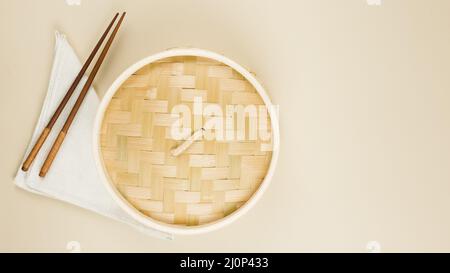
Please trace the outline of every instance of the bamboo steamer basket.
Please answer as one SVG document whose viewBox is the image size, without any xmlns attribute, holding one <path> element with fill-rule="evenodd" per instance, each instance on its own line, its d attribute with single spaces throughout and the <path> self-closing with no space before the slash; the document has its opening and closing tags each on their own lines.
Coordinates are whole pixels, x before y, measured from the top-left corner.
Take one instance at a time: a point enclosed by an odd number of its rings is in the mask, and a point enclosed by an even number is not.
<svg viewBox="0 0 450 273">
<path fill-rule="evenodd" d="M 108 191 L 120 207 L 137 221 L 148 227 L 174 234 L 196 234 L 211 231 L 231 223 L 249 210 L 263 194 L 272 178 L 278 157 L 279 137 L 279 127 L 275 111 L 265 90 L 251 73 L 233 61 L 219 54 L 200 49 L 183 48 L 168 50 L 148 57 L 136 63 L 123 72 L 109 88 L 102 100 L 96 117 L 93 136 L 95 161 L 102 180 Z M 214 104 L 220 106 L 225 113 L 225 105 L 245 105 L 267 106 L 270 140 L 257 140 L 196 139 L 181 155 L 175 156 L 170 152 L 182 143 L 184 139 L 174 139 L 169 128 L 179 117 L 170 112 L 175 105 L 182 104 L 192 109 L 194 97 L 201 97 L 204 105 Z M 245 121 L 250 124 L 250 116 Z"/>
</svg>

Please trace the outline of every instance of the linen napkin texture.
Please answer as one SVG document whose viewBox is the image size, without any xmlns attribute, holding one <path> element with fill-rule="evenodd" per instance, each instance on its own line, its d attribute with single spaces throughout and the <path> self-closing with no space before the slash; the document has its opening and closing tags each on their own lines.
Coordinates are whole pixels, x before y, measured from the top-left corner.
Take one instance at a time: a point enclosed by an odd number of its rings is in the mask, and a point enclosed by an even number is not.
<svg viewBox="0 0 450 273">
<path fill-rule="evenodd" d="M 146 227 L 129 216 L 123 209 L 118 206 L 107 191 L 98 173 L 93 156 L 93 147 L 92 138 L 94 121 L 99 103 L 99 99 L 94 89 L 90 88 L 50 169 L 45 178 L 38 177 L 39 171 L 57 135 L 61 129 L 87 78 L 83 77 L 54 126 L 50 134 L 35 159 L 28 172 L 24 172 L 19 168 L 15 178 L 15 185 L 25 190 L 76 205 L 108 217 L 128 224 L 147 234 L 160 238 L 173 239 L 173 235 Z M 31 140 L 26 151 L 25 157 L 29 152 L 69 88 L 81 68 L 81 63 L 64 35 L 56 32 L 56 40 L 53 64 L 47 94 Z"/>
</svg>

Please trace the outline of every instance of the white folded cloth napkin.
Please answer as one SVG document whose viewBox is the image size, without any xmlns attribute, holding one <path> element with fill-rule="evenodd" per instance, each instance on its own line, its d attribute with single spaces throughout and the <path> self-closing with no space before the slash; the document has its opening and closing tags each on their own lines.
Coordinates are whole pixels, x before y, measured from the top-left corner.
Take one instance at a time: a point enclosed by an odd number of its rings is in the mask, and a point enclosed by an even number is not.
<svg viewBox="0 0 450 273">
<path fill-rule="evenodd" d="M 99 103 L 99 99 L 95 91 L 92 87 L 88 92 L 54 161 L 50 170 L 44 178 L 39 177 L 39 171 L 54 141 L 86 81 L 86 77 L 84 77 L 73 94 L 27 173 L 21 171 L 20 166 L 15 179 L 15 184 L 20 188 L 73 204 L 111 218 L 131 225 L 147 234 L 161 238 L 173 239 L 173 235 L 146 227 L 134 220 L 119 207 L 108 193 L 99 176 L 93 157 L 92 138 L 93 124 Z M 25 155 L 27 155 L 59 104 L 81 68 L 81 63 L 64 35 L 56 32 L 56 41 L 53 66 L 47 93 L 41 113 Z"/>
</svg>

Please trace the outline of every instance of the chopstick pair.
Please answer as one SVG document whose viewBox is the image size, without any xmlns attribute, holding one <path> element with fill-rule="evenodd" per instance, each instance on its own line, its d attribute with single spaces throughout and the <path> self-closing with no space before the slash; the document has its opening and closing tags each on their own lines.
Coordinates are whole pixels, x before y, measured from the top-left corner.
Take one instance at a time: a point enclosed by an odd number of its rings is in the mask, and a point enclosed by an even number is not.
<svg viewBox="0 0 450 273">
<path fill-rule="evenodd" d="M 78 97 L 72 109 L 56 139 L 41 168 L 39 176 L 44 177 L 50 168 L 53 161 L 71 125 L 73 120 L 77 113 L 102 63 L 125 16 L 126 12 L 123 12 L 112 33 L 106 43 Z M 96 54 L 117 18 L 120 13 L 116 13 L 114 17 L 93 50 L 84 64 L 70 87 L 53 115 L 41 134 L 21 167 L 23 171 L 27 171 L 44 143 L 57 120 L 80 81 Z"/>
</svg>

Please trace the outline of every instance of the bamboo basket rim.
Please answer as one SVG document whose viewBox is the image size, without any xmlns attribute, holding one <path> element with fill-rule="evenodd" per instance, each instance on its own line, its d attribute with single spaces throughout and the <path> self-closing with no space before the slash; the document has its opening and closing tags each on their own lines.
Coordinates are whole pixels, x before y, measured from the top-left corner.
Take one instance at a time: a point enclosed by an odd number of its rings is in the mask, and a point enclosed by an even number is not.
<svg viewBox="0 0 450 273">
<path fill-rule="evenodd" d="M 135 220 L 148 227 L 161 231 L 174 234 L 185 235 L 190 235 L 203 233 L 215 230 L 225 226 L 233 222 L 246 213 L 252 207 L 256 204 L 268 187 L 273 177 L 279 154 L 280 138 L 279 125 L 277 115 L 271 102 L 265 90 L 254 75 L 237 63 L 226 57 L 220 54 L 206 50 L 197 48 L 173 48 L 149 56 L 140 60 L 129 67 L 113 82 L 101 100 L 94 123 L 93 138 L 93 151 L 95 163 L 102 182 L 116 203 L 129 215 Z M 136 71 L 146 65 L 170 57 L 179 57 L 182 56 L 192 56 L 208 58 L 220 62 L 233 68 L 252 84 L 256 91 L 261 97 L 264 103 L 268 108 L 272 128 L 273 144 L 272 157 L 266 175 L 258 188 L 248 200 L 238 209 L 232 213 L 222 218 L 212 222 L 196 226 L 179 226 L 168 224 L 154 220 L 140 212 L 134 207 L 122 196 L 109 178 L 105 171 L 101 155 L 100 144 L 100 130 L 105 112 L 113 96 L 123 83 Z"/>
</svg>

